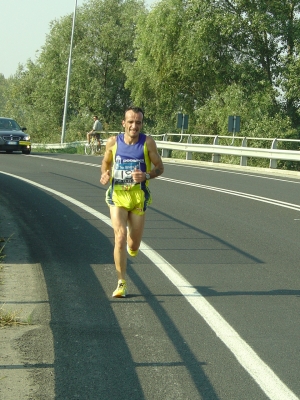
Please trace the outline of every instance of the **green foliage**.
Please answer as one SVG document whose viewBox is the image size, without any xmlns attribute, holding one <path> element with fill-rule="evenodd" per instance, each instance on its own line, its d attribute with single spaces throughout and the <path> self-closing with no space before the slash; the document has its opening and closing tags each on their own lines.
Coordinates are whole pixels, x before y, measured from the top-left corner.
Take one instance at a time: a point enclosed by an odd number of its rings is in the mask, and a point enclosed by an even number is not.
<svg viewBox="0 0 300 400">
<path fill-rule="evenodd" d="M 146 114 L 150 120 L 149 124 L 151 127 L 151 120 L 157 130 L 161 130 L 168 129 L 173 118 L 176 112 L 180 106 L 177 92 L 180 88 L 176 89 L 178 82 L 177 60 L 178 52 L 178 43 L 182 26 L 181 21 L 181 17 L 183 10 L 182 2 L 179 0 L 173 1 L 165 0 L 156 6 L 153 10 L 138 21 L 137 32 L 135 42 L 135 53 L 136 63 L 127 62 L 124 66 L 127 76 L 126 86 L 130 89 L 132 97 L 136 104 L 140 104 L 145 110 Z"/>
<path fill-rule="evenodd" d="M 238 0 L 233 2 L 226 0 L 213 1 L 185 0 L 161 0 L 138 25 L 135 46 L 136 63 L 126 65 L 127 84 L 135 101 L 144 105 L 148 115 L 154 120 L 154 126 L 159 130 L 167 130 L 174 126 L 174 114 L 181 109 L 190 115 L 190 133 L 196 132 L 195 124 L 195 110 L 207 103 L 215 92 L 221 93 L 234 84 L 240 85 L 248 96 L 257 93 L 258 100 L 272 89 L 272 103 L 263 118 L 271 119 L 270 123 L 259 124 L 254 132 L 262 132 L 262 126 L 273 125 L 274 116 L 279 109 L 289 115 L 294 128 L 298 126 L 296 96 L 290 99 L 286 90 L 286 83 L 292 77 L 287 74 L 288 68 L 297 56 L 295 49 L 296 40 L 299 36 L 299 2 L 263 1 Z M 292 75 L 297 79 L 297 72 Z"/>
<path fill-rule="evenodd" d="M 0 73 L 0 116 L 5 116 L 6 97 L 6 92 L 8 85 L 8 80 L 5 79 L 4 75 Z"/>
<path fill-rule="evenodd" d="M 198 131 L 203 134 L 210 135 L 229 136 L 229 139 L 220 139 L 219 144 L 229 145 L 232 144 L 240 146 L 242 141 L 238 139 L 233 139 L 233 134 L 228 132 L 228 115 L 239 115 L 241 118 L 241 131 L 234 136 L 253 138 L 262 138 L 261 141 L 252 141 L 248 139 L 248 146 L 254 147 L 267 148 L 271 148 L 271 141 L 262 139 L 271 138 L 291 138 L 296 137 L 297 132 L 292 126 L 290 118 L 277 107 L 274 106 L 274 95 L 272 89 L 261 92 L 254 92 L 251 96 L 244 92 L 242 87 L 237 85 L 232 85 L 223 92 L 219 93 L 215 92 L 207 103 L 196 111 Z M 267 167 L 269 160 L 256 160 L 248 159 L 248 165 Z M 239 163 L 235 157 L 223 156 L 222 161 L 232 163 Z M 281 144 L 282 148 L 286 145 Z"/>
<path fill-rule="evenodd" d="M 130 91 L 124 87 L 126 78 L 122 68 L 123 62 L 132 60 L 136 21 L 144 10 L 143 4 L 138 1 L 130 0 L 126 1 L 116 0 L 91 0 L 77 11 L 72 58 L 72 65 L 70 79 L 69 99 L 67 113 L 67 137 L 69 132 L 73 138 L 82 137 L 92 126 L 92 115 L 97 114 L 105 129 L 113 130 L 120 125 L 124 110 L 130 102 Z M 63 117 L 70 44 L 70 39 L 73 15 L 69 15 L 52 23 L 51 30 L 41 51 L 36 63 L 28 62 L 26 67 L 21 67 L 17 72 L 12 83 L 6 110 L 18 120 L 24 121 L 33 138 L 37 142 L 60 141 L 61 129 Z"/>
<path fill-rule="evenodd" d="M 83 140 L 87 131 L 91 129 L 93 113 L 98 115 L 106 131 L 119 131 L 125 106 L 133 102 L 146 110 L 145 131 L 152 134 L 176 132 L 176 113 L 181 111 L 189 115 L 189 134 L 227 135 L 228 115 L 241 115 L 241 135 L 250 137 L 273 138 L 300 138 L 300 57 L 300 0 L 287 1 L 275 0 L 160 0 L 151 10 L 147 10 L 141 0 L 90 0 L 77 10 L 74 40 L 67 120 L 66 140 Z M 25 66 L 20 66 L 14 77 L 8 80 L 0 76 L 0 110 L 27 127 L 34 142 L 60 142 L 63 114 L 72 22 L 72 14 L 53 22 L 50 32 L 36 62 L 29 61 Z M 269 145 L 263 142 L 258 145 Z M 230 139 L 224 142 L 230 144 Z"/>
<path fill-rule="evenodd" d="M 296 130 L 292 128 L 291 122 L 288 116 L 283 113 L 278 106 L 274 106 L 274 95 L 272 89 L 261 92 L 255 92 L 250 95 L 244 92 L 242 87 L 235 84 L 227 87 L 225 91 L 221 93 L 215 92 L 207 103 L 196 111 L 198 131 L 204 134 L 221 135 L 232 135 L 228 130 L 228 115 L 239 115 L 241 118 L 241 131 L 238 136 L 270 138 L 275 138 L 296 137 Z"/>
</svg>

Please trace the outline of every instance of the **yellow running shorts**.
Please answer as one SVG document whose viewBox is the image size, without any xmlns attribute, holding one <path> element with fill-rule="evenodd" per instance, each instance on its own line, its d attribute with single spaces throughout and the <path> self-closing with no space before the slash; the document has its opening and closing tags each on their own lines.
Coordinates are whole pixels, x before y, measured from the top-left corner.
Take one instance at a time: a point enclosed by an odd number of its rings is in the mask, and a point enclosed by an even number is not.
<svg viewBox="0 0 300 400">
<path fill-rule="evenodd" d="M 145 212 L 148 206 L 152 203 L 152 199 L 150 191 L 148 187 L 143 188 L 145 189 L 133 190 L 112 190 L 112 187 L 110 186 L 106 193 L 106 202 L 109 206 L 113 206 L 122 207 L 129 211 L 130 211 L 138 215 L 143 215 Z"/>
</svg>

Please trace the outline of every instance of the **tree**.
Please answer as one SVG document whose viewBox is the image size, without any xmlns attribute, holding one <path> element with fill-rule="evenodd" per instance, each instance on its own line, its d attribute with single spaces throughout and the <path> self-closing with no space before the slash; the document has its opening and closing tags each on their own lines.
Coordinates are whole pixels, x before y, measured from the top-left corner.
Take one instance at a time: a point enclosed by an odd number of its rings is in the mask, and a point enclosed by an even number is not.
<svg viewBox="0 0 300 400">
<path fill-rule="evenodd" d="M 75 28 L 72 69 L 68 109 L 67 134 L 78 135 L 90 128 L 92 114 L 96 112 L 107 129 L 118 130 L 125 106 L 133 101 L 144 108 L 146 113 L 146 129 L 150 132 L 175 130 L 177 111 L 189 114 L 189 133 L 222 131 L 229 110 L 237 98 L 238 114 L 246 112 L 244 122 L 252 120 L 248 130 L 258 135 L 263 131 L 261 110 L 263 110 L 264 127 L 268 126 L 270 134 L 282 127 L 282 133 L 297 136 L 296 130 L 300 123 L 299 107 L 300 65 L 299 16 L 300 0 L 161 0 L 148 12 L 140 0 L 91 0 L 78 10 Z M 10 98 L 6 105 L 13 115 L 20 115 L 32 131 L 45 137 L 51 132 L 59 139 L 63 111 L 72 19 L 72 14 L 52 23 L 51 30 L 36 62 L 29 61 L 25 67 L 21 66 L 10 84 Z M 206 118 L 198 119 L 203 110 L 209 110 L 211 119 L 216 118 L 213 124 Z M 216 110 L 216 98 L 220 109 Z M 252 114 L 247 111 L 250 106 Z"/>
<path fill-rule="evenodd" d="M 295 131 L 292 127 L 289 117 L 279 110 L 274 114 L 273 91 L 255 92 L 250 95 L 239 85 L 234 84 L 227 87 L 223 93 L 214 92 L 208 102 L 196 111 L 197 117 L 198 129 L 202 129 L 201 133 L 226 136 L 232 136 L 232 133 L 228 133 L 228 115 L 239 115 L 241 118 L 241 132 L 239 136 L 257 137 L 266 138 L 282 138 L 294 136 Z M 273 114 L 272 118 L 269 117 Z"/>
<path fill-rule="evenodd" d="M 278 106 L 282 108 L 291 119 L 293 126 L 297 127 L 299 123 L 297 115 L 297 105 L 293 96 L 291 97 L 287 90 L 290 86 L 289 82 L 291 78 L 290 71 L 298 57 L 295 45 L 299 37 L 299 20 L 300 2 L 296 0 L 273 0 L 269 1 L 261 0 L 238 0 L 234 1 L 226 0 L 222 0 L 213 2 L 214 14 L 218 18 L 220 31 L 230 45 L 231 52 L 235 61 L 233 74 L 235 82 L 243 86 L 250 94 L 254 91 L 268 91 L 271 95 L 270 88 L 273 92 L 274 109 L 271 114 L 278 111 Z"/>
<path fill-rule="evenodd" d="M 132 60 L 133 46 L 133 38 L 135 34 L 136 21 L 144 10 L 144 4 L 137 0 L 91 0 L 78 10 L 76 19 L 72 57 L 72 66 L 68 110 L 68 125 L 74 128 L 72 135 L 79 135 L 78 128 L 83 138 L 87 129 L 90 129 L 92 113 L 96 113 L 107 128 L 113 129 L 119 126 L 125 108 L 130 102 L 130 91 L 124 87 L 126 78 L 122 68 L 122 62 Z M 66 83 L 72 21 L 72 14 L 52 22 L 50 32 L 36 62 L 28 62 L 26 67 L 21 67 L 15 77 L 13 85 L 14 92 L 9 105 L 10 109 L 19 108 L 19 113 L 23 114 L 31 131 L 39 134 L 41 139 L 46 140 L 59 140 L 63 115 L 65 90 Z"/>
<path fill-rule="evenodd" d="M 0 116 L 4 116 L 5 114 L 6 96 L 5 92 L 8 85 L 8 81 L 5 79 L 4 75 L 0 73 Z"/>
<path fill-rule="evenodd" d="M 268 108 L 270 119 L 280 111 L 287 112 L 295 128 L 298 124 L 297 113 L 297 97 L 288 83 L 292 74 L 296 81 L 297 43 L 299 35 L 299 1 L 266 0 L 162 0 L 138 26 L 135 46 L 136 63 L 127 67 L 126 72 L 128 77 L 127 86 L 131 89 L 133 98 L 146 105 L 149 98 L 148 113 L 158 120 L 157 126 L 163 126 L 180 107 L 191 114 L 191 122 L 195 123 L 194 114 L 198 107 L 202 107 L 215 91 L 220 94 L 234 83 L 242 86 L 244 92 L 250 95 L 254 92 L 267 92 L 272 99 L 273 106 Z M 160 109 L 166 109 L 165 115 Z"/>
<path fill-rule="evenodd" d="M 190 30 L 189 6 L 187 1 L 177 0 L 162 0 L 151 12 L 138 22 L 137 33 L 135 44 L 135 52 L 136 62 L 125 66 L 128 79 L 126 85 L 131 91 L 132 96 L 136 103 L 143 105 L 147 114 L 156 122 L 156 129 L 167 129 L 174 128 L 176 112 L 180 110 L 190 114 L 192 120 L 194 110 L 197 104 L 204 104 L 217 80 L 216 68 L 211 68 L 216 59 L 212 53 L 209 58 L 204 41 L 199 40 L 195 41 L 194 30 Z"/>
<path fill-rule="evenodd" d="M 130 102 L 130 91 L 124 87 L 126 78 L 121 64 L 125 61 L 132 61 L 133 53 L 133 39 L 135 35 L 136 21 L 144 10 L 144 5 L 140 2 L 131 0 L 127 1 L 114 0 L 98 1 L 94 0 L 85 5 L 79 17 L 79 21 L 82 38 L 77 44 L 74 54 L 74 61 L 73 78 L 77 85 L 77 89 L 80 94 L 80 104 L 91 112 L 98 112 L 108 125 L 115 125 L 116 121 L 120 121 L 120 116 L 123 115 L 124 109 Z"/>
</svg>

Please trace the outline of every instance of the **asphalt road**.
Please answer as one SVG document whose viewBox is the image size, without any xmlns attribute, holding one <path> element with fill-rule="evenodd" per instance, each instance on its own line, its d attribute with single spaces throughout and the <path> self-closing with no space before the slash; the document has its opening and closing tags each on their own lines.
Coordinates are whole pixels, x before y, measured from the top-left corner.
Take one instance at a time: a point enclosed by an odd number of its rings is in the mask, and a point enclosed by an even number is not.
<svg viewBox="0 0 300 400">
<path fill-rule="evenodd" d="M 300 251 L 299 241 L 300 223 L 300 175 L 269 174 L 253 171 L 183 163 L 166 164 L 164 176 L 150 182 L 154 201 L 148 211 L 142 250 L 137 258 L 128 260 L 129 297 L 125 299 L 113 299 L 111 295 L 117 283 L 113 262 L 113 233 L 109 224 L 108 209 L 104 201 L 105 188 L 99 184 L 100 157 L 42 154 L 34 153 L 30 156 L 0 154 L 0 203 L 13 217 L 27 250 L 30 264 L 37 266 L 39 280 L 47 301 L 36 302 L 31 325 L 17 342 L 21 365 L 30 365 L 28 399 L 122 399 L 230 400 L 297 399 L 300 394 L 300 319 L 300 273 L 299 269 Z M 20 264 L 20 255 L 11 251 L 7 262 Z"/>
</svg>

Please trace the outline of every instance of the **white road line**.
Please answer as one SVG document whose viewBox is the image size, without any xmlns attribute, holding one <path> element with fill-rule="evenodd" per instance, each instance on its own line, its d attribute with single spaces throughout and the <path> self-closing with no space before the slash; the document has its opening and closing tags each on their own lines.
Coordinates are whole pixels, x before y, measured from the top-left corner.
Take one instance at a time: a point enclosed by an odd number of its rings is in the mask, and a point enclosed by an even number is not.
<svg viewBox="0 0 300 400">
<path fill-rule="evenodd" d="M 262 179 L 272 180 L 285 182 L 287 183 L 300 184 L 300 181 L 293 180 L 289 180 L 286 178 L 282 178 L 269 176 L 259 175 L 262 174 L 268 174 L 270 171 L 260 171 L 256 174 L 244 171 L 238 172 L 240 171 L 234 171 L 226 169 L 219 169 L 215 167 L 210 167 L 212 168 L 207 167 L 180 163 L 175 163 L 171 161 L 164 159 L 164 163 L 171 165 L 175 167 L 179 167 L 195 169 L 208 170 L 212 172 L 215 172 L 231 174 L 246 176 Z M 44 158 L 47 159 L 58 161 L 88 165 L 96 167 L 100 167 L 100 164 L 96 164 L 88 163 L 77 161 L 45 156 L 35 155 L 32 154 L 30 157 Z M 300 172 L 299 175 L 300 177 Z"/>
<path fill-rule="evenodd" d="M 272 400 L 300 400 L 277 376 L 273 371 L 238 334 L 227 322 L 193 286 L 169 263 L 149 246 L 142 242 L 140 249 L 151 262 L 157 266 L 160 270 L 180 292 L 197 312 L 207 323 L 219 338 L 233 354 L 241 365 L 249 374 L 268 397 Z M 86 211 L 110 226 L 111 226 L 110 218 L 88 206 L 62 193 L 27 179 L 8 173 L 0 171 L 0 173 L 16 178 L 60 197 Z"/>
<path fill-rule="evenodd" d="M 188 164 L 188 165 L 181 163 L 175 163 L 171 161 L 168 161 L 170 162 L 164 160 L 165 163 L 173 166 L 180 167 L 197 169 L 206 170 L 213 172 L 217 172 L 238 175 L 253 177 L 260 179 L 263 179 L 279 181 L 296 184 L 300 184 L 300 181 L 292 180 L 288 180 L 288 178 L 281 178 L 269 176 L 259 175 L 261 174 L 265 174 L 272 173 L 272 170 L 258 171 L 256 172 L 258 173 L 250 173 L 246 171 L 245 170 L 241 172 L 233 170 L 217 168 L 216 165 L 214 167 L 208 168 L 210 167 L 205 167 L 202 165 L 192 165 Z M 300 179 L 296 175 L 294 179 Z M 290 177 L 293 178 L 293 176 Z M 299 175 L 300 177 L 300 172 Z"/>
<path fill-rule="evenodd" d="M 47 160 L 52 160 L 62 162 L 72 163 L 84 165 L 96 167 L 99 167 L 100 169 L 100 164 L 94 164 L 86 162 L 82 162 L 74 160 L 63 159 L 52 157 L 41 156 L 35 155 L 31 155 L 30 158 L 34 157 L 35 158 L 41 158 Z"/>
<path fill-rule="evenodd" d="M 275 205 L 282 207 L 300 211 L 300 205 L 285 202 L 278 200 L 255 195 L 242 192 L 234 191 L 226 189 L 199 184 L 194 183 L 185 181 L 182 181 L 174 179 L 162 177 L 161 176 L 157 178 L 155 179 L 157 179 L 179 184 L 189 186 L 200 188 L 208 190 L 220 192 L 232 195 L 246 198 L 267 203 Z"/>
<path fill-rule="evenodd" d="M 178 180 L 160 176 L 155 179 L 167 181 L 173 183 L 189 186 L 200 188 L 208 190 L 215 191 L 236 196 L 250 199 L 275 205 L 286 208 L 292 209 L 300 212 L 300 205 L 285 202 L 274 199 L 264 197 L 242 192 L 234 191 L 226 189 L 204 185 L 191 182 Z M 71 160 L 61 159 L 53 157 L 49 157 L 33 155 L 31 157 L 43 158 L 46 159 L 64 162 L 73 163 L 90 166 L 96 167 L 100 168 L 100 164 L 94 164 Z M 290 181 L 286 181 L 289 182 L 294 183 L 296 182 Z M 273 178 L 271 179 L 280 180 Z M 195 166 L 191 168 L 196 168 Z M 218 170 L 222 172 L 224 171 Z"/>
</svg>

